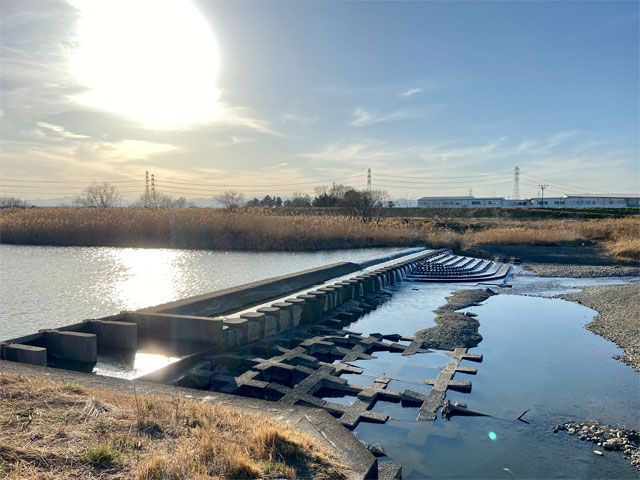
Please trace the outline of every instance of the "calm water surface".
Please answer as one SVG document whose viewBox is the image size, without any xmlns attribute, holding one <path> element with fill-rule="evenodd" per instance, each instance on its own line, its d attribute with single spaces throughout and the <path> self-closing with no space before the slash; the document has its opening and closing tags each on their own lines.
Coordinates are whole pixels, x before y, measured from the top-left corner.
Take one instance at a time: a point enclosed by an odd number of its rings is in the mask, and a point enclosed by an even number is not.
<svg viewBox="0 0 640 480">
<path fill-rule="evenodd" d="M 448 391 L 448 400 L 466 402 L 469 408 L 486 413 L 492 417 L 453 417 L 450 422 L 439 418 L 434 422 L 416 422 L 418 408 L 403 408 L 401 404 L 378 401 L 371 410 L 389 414 L 394 419 L 384 424 L 359 423 L 355 431 L 357 437 L 370 443 L 383 443 L 390 460 L 403 465 L 404 478 L 638 478 L 637 471 L 613 452 L 598 458 L 593 452 L 594 446 L 571 436 L 553 434 L 553 425 L 571 419 L 579 420 L 594 419 L 607 424 L 622 424 L 637 430 L 640 426 L 640 378 L 634 370 L 610 357 L 622 352 L 616 345 L 591 333 L 584 328 L 597 312 L 583 306 L 557 299 L 519 295 L 500 295 L 489 298 L 482 306 L 468 309 L 478 315 L 483 342 L 470 352 L 484 354 L 483 363 L 464 362 L 460 365 L 478 368 L 477 375 L 456 374 L 456 379 L 472 381 L 473 388 L 470 394 Z M 444 296 L 461 287 L 452 284 L 420 285 L 404 283 L 388 302 L 349 327 L 355 331 L 409 334 L 434 325 L 432 310 L 443 303 Z M 407 357 L 387 352 L 375 352 L 376 360 L 360 360 L 354 364 L 364 369 L 364 374 L 343 376 L 353 383 L 370 385 L 377 377 L 386 376 L 393 378 L 388 388 L 398 391 L 409 389 L 427 394 L 430 388 L 421 379 L 435 378 L 438 373 L 437 367 L 452 362 L 443 352 Z M 565 279 L 553 279 L 539 286 L 529 285 L 529 294 L 566 290 L 571 283 Z M 528 409 L 528 425 L 517 421 L 516 416 Z M 513 282 L 517 292 L 521 286 L 517 277 Z M 612 283 L 606 279 L 586 283 Z M 488 436 L 490 432 L 495 433 L 495 441 Z"/>
<path fill-rule="evenodd" d="M 63 326 L 82 320 L 155 305 L 178 299 L 231 287 L 271 277 L 343 261 L 359 262 L 385 255 L 398 249 L 370 249 L 329 251 L 304 253 L 270 252 L 266 253 L 91 247 L 47 247 L 0 245 L 0 340 L 33 333 L 40 329 Z"/>
</svg>

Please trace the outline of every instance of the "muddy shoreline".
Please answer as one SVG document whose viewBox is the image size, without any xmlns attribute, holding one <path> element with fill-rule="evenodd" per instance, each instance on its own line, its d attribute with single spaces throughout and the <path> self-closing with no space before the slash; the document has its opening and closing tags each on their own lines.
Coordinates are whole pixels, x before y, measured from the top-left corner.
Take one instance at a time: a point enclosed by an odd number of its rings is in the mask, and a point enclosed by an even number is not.
<svg viewBox="0 0 640 480">
<path fill-rule="evenodd" d="M 445 350 L 453 350 L 458 347 L 467 348 L 475 347 L 482 341 L 482 337 L 479 333 L 479 322 L 475 319 L 475 315 L 470 313 L 464 314 L 456 311 L 465 308 L 477 305 L 496 294 L 488 290 L 479 289 L 475 290 L 457 290 L 450 296 L 446 298 L 447 303 L 434 310 L 436 326 L 415 332 L 415 337 L 422 342 L 422 348 Z"/>
</svg>

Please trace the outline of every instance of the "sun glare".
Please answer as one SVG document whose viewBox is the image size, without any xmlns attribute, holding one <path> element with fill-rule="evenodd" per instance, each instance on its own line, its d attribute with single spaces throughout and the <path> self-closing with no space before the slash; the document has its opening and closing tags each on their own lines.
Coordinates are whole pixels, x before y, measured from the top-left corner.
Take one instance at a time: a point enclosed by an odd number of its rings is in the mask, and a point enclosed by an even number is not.
<svg viewBox="0 0 640 480">
<path fill-rule="evenodd" d="M 77 35 L 77 46 L 72 59 L 72 72 L 89 90 L 79 98 L 83 102 L 101 109 L 119 113 L 152 126 L 167 126 L 203 122 L 215 116 L 218 97 L 216 78 L 219 62 L 217 45 L 211 29 L 194 5 L 185 0 L 112 0 L 108 1 L 70 0 L 80 13 Z"/>
</svg>

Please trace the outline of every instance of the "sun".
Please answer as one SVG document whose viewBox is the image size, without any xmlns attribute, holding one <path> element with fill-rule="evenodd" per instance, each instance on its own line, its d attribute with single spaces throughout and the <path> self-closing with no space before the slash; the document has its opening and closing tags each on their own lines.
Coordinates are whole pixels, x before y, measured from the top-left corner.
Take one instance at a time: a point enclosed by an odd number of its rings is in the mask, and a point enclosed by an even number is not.
<svg viewBox="0 0 640 480">
<path fill-rule="evenodd" d="M 216 84 L 219 62 L 218 46 L 210 27 L 195 6 L 186 0 L 111 0 L 107 1 L 69 0 L 79 11 L 76 48 L 72 57 L 71 66 L 73 74 L 88 90 L 77 99 L 97 108 L 115 112 L 152 126 L 169 126 L 203 122 L 215 117 L 219 94 Z"/>
</svg>

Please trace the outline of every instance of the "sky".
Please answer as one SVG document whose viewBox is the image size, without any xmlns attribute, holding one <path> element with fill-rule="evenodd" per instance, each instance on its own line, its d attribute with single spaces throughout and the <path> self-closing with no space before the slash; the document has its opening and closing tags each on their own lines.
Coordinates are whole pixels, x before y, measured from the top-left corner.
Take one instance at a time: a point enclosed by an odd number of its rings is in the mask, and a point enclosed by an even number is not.
<svg viewBox="0 0 640 480">
<path fill-rule="evenodd" d="M 100 2 L 77 0 L 0 0 L 0 194 L 32 199 L 75 195 L 91 182 L 114 182 L 126 199 L 137 199 L 145 189 L 145 172 L 153 173 L 157 190 L 173 196 L 208 197 L 233 188 L 248 197 L 313 192 L 314 187 L 336 183 L 364 189 L 370 167 L 373 189 L 386 190 L 392 198 L 446 195 L 513 196 L 515 166 L 520 168 L 520 198 L 538 196 L 540 184 L 548 184 L 545 196 L 567 193 L 640 193 L 639 2 L 432 1 L 416 2 L 217 2 L 201 0 L 115 0 Z"/>
</svg>

